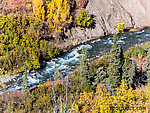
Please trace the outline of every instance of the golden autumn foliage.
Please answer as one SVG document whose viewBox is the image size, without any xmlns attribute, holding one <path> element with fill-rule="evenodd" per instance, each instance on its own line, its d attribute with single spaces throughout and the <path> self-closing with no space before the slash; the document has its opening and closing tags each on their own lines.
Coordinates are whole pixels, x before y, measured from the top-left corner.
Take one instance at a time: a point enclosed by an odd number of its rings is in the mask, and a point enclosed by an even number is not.
<svg viewBox="0 0 150 113">
<path fill-rule="evenodd" d="M 71 22 L 71 18 L 72 19 L 70 15 L 70 5 L 68 0 L 50 0 L 52 1 L 48 3 L 47 10 L 47 17 L 49 25 L 52 25 L 53 28 L 56 28 L 56 30 L 60 31 L 61 29 L 62 28 L 57 26 L 62 26 L 67 23 Z"/>
<path fill-rule="evenodd" d="M 89 15 L 88 16 L 88 11 L 86 10 L 82 12 L 79 16 L 75 18 L 76 24 L 76 25 L 81 27 L 81 29 L 87 28 L 90 27 L 93 21 Z"/>
<path fill-rule="evenodd" d="M 92 93 L 88 93 L 84 92 L 80 94 L 80 98 L 76 105 L 75 104 L 75 108 L 74 112 L 79 111 L 77 112 L 86 113 L 124 113 L 124 112 L 131 113 L 146 113 L 150 112 L 150 85 L 142 87 L 143 88 L 138 88 L 135 90 L 134 90 L 130 87 L 129 89 L 124 81 L 122 81 L 122 85 L 119 86 L 121 87 L 116 88 L 116 94 L 114 95 L 110 95 L 106 87 L 104 86 L 98 86 L 96 92 L 97 93 L 90 92 Z"/>
<path fill-rule="evenodd" d="M 123 23 L 119 23 L 118 22 L 117 27 L 116 29 L 118 33 L 121 32 L 123 33 L 124 32 L 124 28 L 125 24 Z"/>
<path fill-rule="evenodd" d="M 70 23 L 72 20 L 72 16 L 70 15 L 71 9 L 71 5 L 70 7 L 71 1 L 69 0 L 54 0 L 48 1 L 38 0 L 34 0 L 32 1 L 33 5 L 33 14 L 37 20 L 38 19 L 44 21 L 46 21 L 49 26 L 50 27 L 57 32 L 61 32 L 61 30 L 66 23 Z"/>
<path fill-rule="evenodd" d="M 72 22 L 73 20 L 74 15 L 71 14 L 75 9 L 73 11 L 72 7 L 74 3 L 73 1 L 69 0 L 53 0 L 49 1 L 39 0 L 32 0 L 33 6 L 33 14 L 36 19 L 43 21 L 45 21 L 47 25 L 51 28 L 52 32 L 61 32 L 62 28 L 67 24 Z M 93 21 L 89 15 L 87 10 L 85 10 L 85 11 L 81 13 L 79 17 L 75 17 L 75 23 L 76 25 L 81 27 L 82 29 L 87 27 L 88 28 L 89 28 Z"/>
<path fill-rule="evenodd" d="M 44 4 L 42 0 L 34 0 L 32 1 L 33 3 L 33 13 L 36 18 L 39 19 L 45 20 L 45 13 Z"/>
</svg>

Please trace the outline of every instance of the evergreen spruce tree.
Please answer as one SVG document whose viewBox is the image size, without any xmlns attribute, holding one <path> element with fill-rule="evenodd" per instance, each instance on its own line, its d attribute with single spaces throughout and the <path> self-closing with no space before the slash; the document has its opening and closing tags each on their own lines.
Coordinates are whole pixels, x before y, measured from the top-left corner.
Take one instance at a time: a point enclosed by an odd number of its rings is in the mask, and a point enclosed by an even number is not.
<svg viewBox="0 0 150 113">
<path fill-rule="evenodd" d="M 90 88 L 89 86 L 92 84 L 92 80 L 91 82 L 92 77 L 91 74 L 92 76 L 91 72 L 88 59 L 87 49 L 82 49 L 82 54 L 80 62 L 79 73 L 79 82 L 81 90 L 84 90 L 88 92 Z"/>
<path fill-rule="evenodd" d="M 111 92 L 114 92 L 114 89 L 118 87 L 120 85 L 122 77 L 122 73 L 123 59 L 124 59 L 123 54 L 122 48 L 120 47 L 119 46 L 117 42 L 118 39 L 117 34 L 114 34 L 113 41 L 113 45 L 111 50 L 110 51 L 111 58 L 110 61 L 109 66 L 107 70 L 108 74 L 109 77 L 106 79 L 106 84 L 108 88 Z"/>
<path fill-rule="evenodd" d="M 136 62 L 132 60 L 132 64 L 129 70 L 128 75 L 129 79 L 128 80 L 128 85 L 131 85 L 134 89 L 138 84 L 138 73 L 137 69 L 138 71 L 137 67 L 137 63 Z"/>
<path fill-rule="evenodd" d="M 130 67 L 129 69 L 129 67 L 126 58 L 125 60 L 122 70 L 123 68 L 122 80 L 124 80 L 128 86 L 131 85 L 134 89 L 138 84 L 139 86 L 140 79 L 139 78 L 139 74 L 137 66 L 137 64 L 132 58 L 132 63 Z"/>
<path fill-rule="evenodd" d="M 25 70 L 23 83 L 23 89 L 24 93 L 28 94 L 29 92 L 29 86 L 28 79 L 28 75 L 27 70 L 25 65 Z"/>
<path fill-rule="evenodd" d="M 61 74 L 56 66 L 56 63 L 54 69 L 54 73 L 53 77 L 55 81 L 57 80 L 61 80 L 62 78 Z"/>
<path fill-rule="evenodd" d="M 145 69 L 145 74 L 147 78 L 147 82 L 150 83 L 150 50 L 149 48 L 147 55 Z"/>
<path fill-rule="evenodd" d="M 96 73 L 96 77 L 95 75 L 94 80 L 95 80 L 93 84 L 95 85 L 104 84 L 105 83 L 105 79 L 107 76 L 107 74 L 104 68 L 105 67 L 99 67 Z"/>
<path fill-rule="evenodd" d="M 126 84 L 129 85 L 130 77 L 128 75 L 129 71 L 128 62 L 127 64 L 127 60 L 126 58 L 122 69 L 123 71 L 122 78 L 123 82 L 124 80 Z"/>
<path fill-rule="evenodd" d="M 24 107 L 25 112 L 27 112 L 31 110 L 32 104 L 32 100 L 30 96 L 29 95 L 29 85 L 28 78 L 28 74 L 26 66 L 25 67 L 25 74 L 23 84 L 24 100 L 24 103 L 25 107 L 24 105 L 25 109 Z"/>
</svg>

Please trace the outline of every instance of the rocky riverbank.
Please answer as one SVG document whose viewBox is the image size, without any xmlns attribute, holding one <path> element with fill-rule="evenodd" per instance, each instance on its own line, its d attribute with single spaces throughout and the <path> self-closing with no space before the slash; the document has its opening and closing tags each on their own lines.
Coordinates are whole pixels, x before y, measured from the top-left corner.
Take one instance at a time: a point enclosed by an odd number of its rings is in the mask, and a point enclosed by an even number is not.
<svg viewBox="0 0 150 113">
<path fill-rule="evenodd" d="M 87 5 L 86 8 L 89 12 L 94 21 L 94 22 L 91 28 L 81 29 L 78 27 L 73 28 L 69 30 L 66 31 L 64 35 L 67 37 L 68 37 L 65 42 L 68 42 L 69 44 L 73 43 L 73 45 L 80 44 L 78 43 L 83 43 L 90 40 L 94 39 L 97 37 L 101 37 L 107 35 L 112 34 L 117 31 L 116 30 L 117 23 L 125 23 L 125 28 L 136 28 L 136 27 L 145 25 L 149 26 L 150 24 L 150 18 L 149 13 L 150 9 L 149 8 L 150 4 L 149 0 L 89 0 Z M 67 45 L 66 43 L 63 45 Z"/>
</svg>

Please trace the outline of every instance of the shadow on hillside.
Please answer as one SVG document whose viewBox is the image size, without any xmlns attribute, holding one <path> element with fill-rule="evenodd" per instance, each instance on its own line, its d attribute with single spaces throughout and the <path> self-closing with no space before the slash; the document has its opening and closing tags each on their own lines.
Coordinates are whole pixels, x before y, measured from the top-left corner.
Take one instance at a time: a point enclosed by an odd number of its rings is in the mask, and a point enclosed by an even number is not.
<svg viewBox="0 0 150 113">
<path fill-rule="evenodd" d="M 94 19 L 96 16 L 92 14 L 91 15 L 90 14 L 91 18 L 93 21 L 90 27 L 90 28 L 95 29 L 96 25 L 96 20 Z"/>
</svg>

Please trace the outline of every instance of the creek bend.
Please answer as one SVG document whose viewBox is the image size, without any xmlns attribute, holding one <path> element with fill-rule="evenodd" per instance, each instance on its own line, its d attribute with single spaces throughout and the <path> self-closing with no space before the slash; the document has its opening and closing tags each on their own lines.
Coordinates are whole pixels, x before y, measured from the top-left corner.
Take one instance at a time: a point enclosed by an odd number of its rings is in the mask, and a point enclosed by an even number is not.
<svg viewBox="0 0 150 113">
<path fill-rule="evenodd" d="M 67 73 L 67 75 L 73 73 L 73 71 L 76 67 L 80 59 L 81 53 L 82 48 L 87 48 L 89 54 L 90 60 L 93 60 L 99 58 L 103 55 L 108 54 L 113 43 L 113 36 L 107 36 L 100 39 L 94 40 L 78 46 L 72 49 L 71 52 L 65 53 L 61 55 L 56 58 L 51 59 L 46 65 L 43 69 L 40 70 L 40 72 L 34 71 L 31 72 L 28 77 L 28 82 L 30 86 L 36 85 L 37 84 L 41 84 L 49 80 L 50 76 L 53 76 L 55 64 L 57 68 L 61 73 L 64 78 Z M 137 44 L 140 44 L 145 42 L 150 41 L 150 28 L 147 28 L 141 31 L 137 32 L 130 33 L 132 32 L 117 35 L 119 38 L 118 41 L 119 45 L 123 48 L 124 51 L 129 48 Z M 8 80 L 8 77 L 7 74 L 5 78 L 4 76 L 0 78 L 0 82 L 1 84 L 4 82 L 6 84 L 5 91 L 12 91 L 18 90 L 22 89 L 23 85 L 23 83 L 24 75 L 14 75 L 17 77 L 13 77 Z M 0 84 L 0 90 L 1 94 L 4 90 L 2 86 Z M 7 82 L 6 83 L 3 81 L 7 81 Z M 10 75 L 9 77 L 11 77 Z"/>
</svg>

